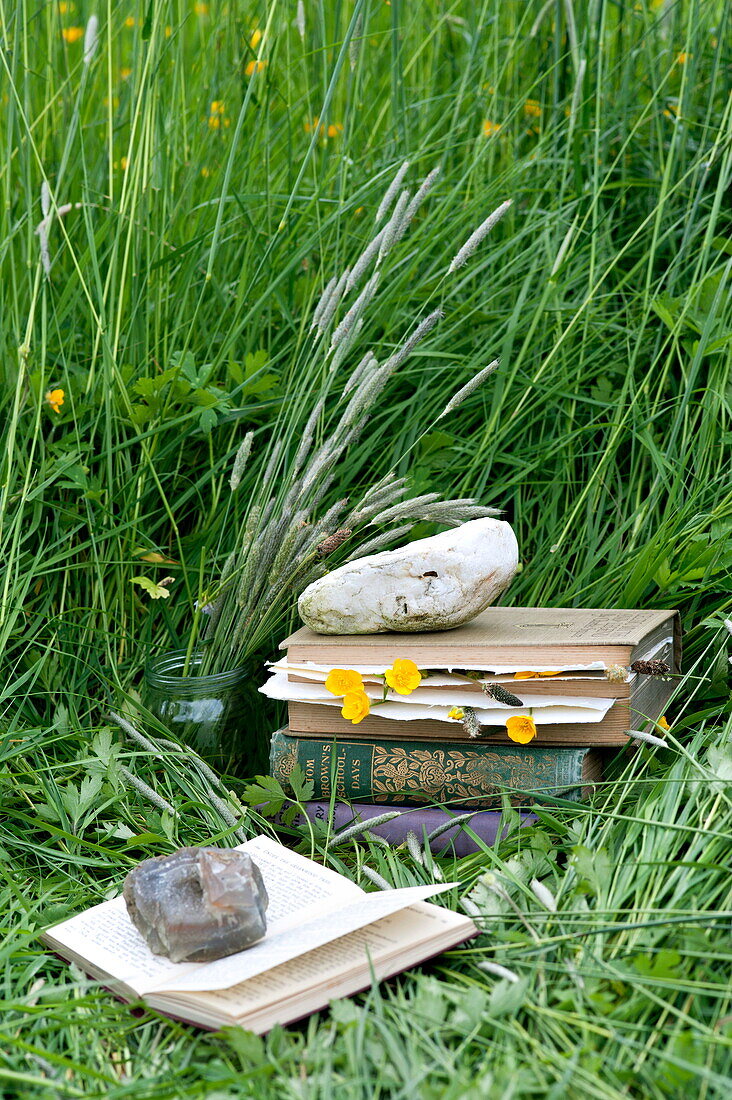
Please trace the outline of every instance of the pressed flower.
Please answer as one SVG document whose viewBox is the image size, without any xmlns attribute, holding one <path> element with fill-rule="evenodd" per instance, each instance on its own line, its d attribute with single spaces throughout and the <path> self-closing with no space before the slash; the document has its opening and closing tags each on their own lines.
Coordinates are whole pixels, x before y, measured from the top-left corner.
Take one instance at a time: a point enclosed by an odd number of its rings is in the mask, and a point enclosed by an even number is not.
<svg viewBox="0 0 732 1100">
<path fill-rule="evenodd" d="M 562 675 L 562 670 L 556 671 L 540 671 L 538 674 L 539 676 L 544 677 Z"/>
<path fill-rule="evenodd" d="M 448 717 L 457 720 L 461 720 L 465 717 L 464 710 L 458 707 L 452 707 L 448 713 Z"/>
<path fill-rule="evenodd" d="M 520 680 L 533 678 L 538 674 L 533 671 L 519 671 L 514 674 L 514 680 Z"/>
<path fill-rule="evenodd" d="M 527 99 L 524 105 L 524 113 L 530 117 L 540 117 L 542 113 L 542 108 L 538 101 L 534 99 Z"/>
<path fill-rule="evenodd" d="M 245 70 L 245 75 L 249 77 L 258 72 L 262 71 L 266 68 L 267 62 L 266 60 L 250 60 L 247 64 Z"/>
<path fill-rule="evenodd" d="M 59 387 L 45 392 L 45 401 L 55 413 L 59 414 L 65 398 L 65 391 Z"/>
<path fill-rule="evenodd" d="M 337 696 L 345 696 L 345 694 L 363 692 L 363 683 L 361 674 L 355 670 L 335 668 L 330 671 L 325 681 L 326 690 Z"/>
<path fill-rule="evenodd" d="M 671 727 L 665 716 L 661 716 L 657 722 L 657 726 L 661 729 L 668 731 Z"/>
<path fill-rule="evenodd" d="M 84 28 L 79 26 L 74 26 L 62 29 L 62 37 L 67 44 L 73 44 L 83 38 L 85 34 Z"/>
<path fill-rule="evenodd" d="M 368 697 L 362 689 L 361 691 L 350 691 L 345 695 L 341 712 L 343 718 L 349 720 L 354 724 L 358 724 L 369 714 L 370 706 L 370 702 Z"/>
<path fill-rule="evenodd" d="M 415 663 L 408 659 L 395 659 L 392 669 L 387 669 L 385 673 L 385 680 L 388 686 L 401 695 L 408 695 L 418 687 L 422 677 Z"/>
<path fill-rule="evenodd" d="M 528 715 L 510 716 L 506 721 L 506 726 L 508 735 L 511 740 L 520 744 L 527 744 L 535 737 L 537 732 L 534 720 Z"/>
<path fill-rule="evenodd" d="M 489 119 L 485 119 L 482 125 L 482 129 L 484 136 L 488 137 L 500 131 L 503 126 Z"/>
</svg>

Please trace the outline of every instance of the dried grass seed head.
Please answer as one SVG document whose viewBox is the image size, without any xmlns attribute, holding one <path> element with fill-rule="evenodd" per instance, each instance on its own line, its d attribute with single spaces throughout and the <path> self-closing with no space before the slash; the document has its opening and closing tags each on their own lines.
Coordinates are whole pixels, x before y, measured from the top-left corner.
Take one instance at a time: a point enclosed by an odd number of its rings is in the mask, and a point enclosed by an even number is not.
<svg viewBox="0 0 732 1100">
<path fill-rule="evenodd" d="M 504 202 L 489 215 L 474 232 L 456 254 L 449 267 L 448 274 L 453 272 L 464 265 L 490 231 L 507 212 L 513 201 L 509 199 Z"/>
<path fill-rule="evenodd" d="M 480 371 L 453 395 L 437 419 L 439 420 L 446 416 L 453 411 L 473 392 L 479 387 L 484 380 L 496 370 L 499 364 L 499 359 L 495 359 Z"/>
<path fill-rule="evenodd" d="M 409 161 L 405 160 L 400 167 L 391 183 L 387 189 L 379 205 L 375 218 L 375 224 L 379 225 L 386 215 L 402 185 L 404 179 L 409 168 Z"/>
</svg>

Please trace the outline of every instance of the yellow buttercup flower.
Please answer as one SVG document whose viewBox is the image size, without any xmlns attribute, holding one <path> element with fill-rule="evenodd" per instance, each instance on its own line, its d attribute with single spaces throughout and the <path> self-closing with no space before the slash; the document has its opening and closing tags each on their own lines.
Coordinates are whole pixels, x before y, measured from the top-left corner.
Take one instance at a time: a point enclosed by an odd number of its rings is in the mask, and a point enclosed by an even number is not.
<svg viewBox="0 0 732 1100">
<path fill-rule="evenodd" d="M 555 676 L 562 675 L 562 670 L 557 671 L 522 671 L 514 673 L 514 680 L 520 680 L 541 677 Z"/>
<path fill-rule="evenodd" d="M 132 73 L 132 69 L 129 67 L 122 67 L 120 70 L 120 77 L 122 80 L 126 80 L 130 77 Z"/>
<path fill-rule="evenodd" d="M 482 129 L 484 136 L 488 137 L 500 131 L 502 127 L 501 124 L 496 123 L 489 119 L 485 119 L 482 125 Z"/>
<path fill-rule="evenodd" d="M 448 717 L 452 719 L 458 720 L 462 720 L 464 717 L 464 710 L 458 707 L 452 707 L 448 713 Z"/>
<path fill-rule="evenodd" d="M 255 50 L 259 44 L 262 38 L 262 34 L 261 30 L 257 28 L 252 33 L 249 44 L 251 49 Z"/>
<path fill-rule="evenodd" d="M 664 731 L 668 731 L 671 727 L 665 716 L 661 716 L 657 722 L 657 726 Z"/>
<path fill-rule="evenodd" d="M 361 674 L 355 670 L 335 668 L 330 671 L 325 681 L 326 690 L 337 696 L 344 696 L 349 693 L 354 693 L 363 692 L 363 683 Z"/>
<path fill-rule="evenodd" d="M 681 65 L 685 64 L 690 58 L 691 54 L 681 51 L 677 56 L 676 60 L 676 64 Z"/>
<path fill-rule="evenodd" d="M 331 138 L 337 137 L 343 130 L 343 125 L 338 123 L 336 124 L 329 124 L 327 131 L 327 136 Z"/>
<path fill-rule="evenodd" d="M 194 6 L 194 11 L 196 15 L 200 16 L 204 16 L 208 15 L 209 9 L 208 4 L 204 3 L 196 3 Z"/>
<path fill-rule="evenodd" d="M 65 398 L 65 391 L 61 387 L 47 391 L 45 394 L 45 401 L 55 413 L 59 414 Z"/>
<path fill-rule="evenodd" d="M 264 70 L 267 64 L 267 60 L 250 60 L 247 64 L 245 70 L 245 75 L 249 77 L 256 73 Z"/>
<path fill-rule="evenodd" d="M 67 44 L 74 44 L 82 38 L 84 37 L 85 31 L 83 27 L 77 26 L 67 27 L 62 29 L 62 37 Z"/>
<path fill-rule="evenodd" d="M 536 726 L 534 721 L 529 715 L 510 716 L 506 721 L 506 726 L 508 735 L 511 740 L 520 744 L 527 744 L 536 736 L 537 732 Z"/>
<path fill-rule="evenodd" d="M 385 673 L 385 680 L 388 686 L 401 695 L 408 695 L 418 687 L 422 677 L 415 663 L 408 659 L 395 659 L 392 669 L 387 669 Z"/>
<path fill-rule="evenodd" d="M 343 718 L 349 720 L 354 724 L 358 724 L 369 714 L 370 706 L 369 696 L 362 690 L 348 692 L 344 698 L 344 702 L 341 712 Z"/>
<path fill-rule="evenodd" d="M 524 112 L 527 116 L 534 117 L 540 117 L 542 113 L 542 108 L 538 101 L 534 99 L 527 99 L 524 105 Z"/>
<path fill-rule="evenodd" d="M 209 128 L 213 129 L 228 128 L 230 124 L 229 118 L 225 116 L 225 101 L 212 101 L 208 121 Z"/>
</svg>

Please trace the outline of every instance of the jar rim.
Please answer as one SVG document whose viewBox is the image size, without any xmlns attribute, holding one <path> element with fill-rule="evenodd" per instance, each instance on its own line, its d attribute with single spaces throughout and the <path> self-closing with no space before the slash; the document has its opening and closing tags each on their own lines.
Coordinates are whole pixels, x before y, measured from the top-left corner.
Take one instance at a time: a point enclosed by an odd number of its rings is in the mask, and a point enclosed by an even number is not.
<svg viewBox="0 0 732 1100">
<path fill-rule="evenodd" d="M 144 678 L 147 685 L 152 688 L 164 688 L 188 692 L 202 693 L 214 688 L 233 686 L 241 682 L 250 675 L 250 667 L 243 665 L 221 672 L 200 675 L 195 671 L 200 668 L 204 656 L 202 650 L 194 650 L 190 657 L 188 673 L 184 676 L 182 672 L 189 651 L 185 649 L 167 651 L 147 661 L 144 671 Z"/>
</svg>

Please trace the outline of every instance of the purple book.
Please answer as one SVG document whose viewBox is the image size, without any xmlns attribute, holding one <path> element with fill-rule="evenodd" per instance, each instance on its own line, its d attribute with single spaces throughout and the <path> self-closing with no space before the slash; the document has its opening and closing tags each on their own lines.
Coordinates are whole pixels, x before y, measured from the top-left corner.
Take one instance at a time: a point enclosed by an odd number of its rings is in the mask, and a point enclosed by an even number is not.
<svg viewBox="0 0 732 1100">
<path fill-rule="evenodd" d="M 438 808 L 387 806 L 369 804 L 336 802 L 333 811 L 332 832 L 338 832 L 357 821 L 366 821 L 379 816 L 388 811 L 399 811 L 399 816 L 372 828 L 373 833 L 382 837 L 396 847 L 405 841 L 408 831 L 413 831 L 421 842 L 425 835 L 444 825 L 453 818 L 462 815 Z M 470 819 L 462 822 L 442 833 L 430 842 L 431 852 L 450 854 L 460 857 L 479 851 L 480 847 L 466 831 L 466 827 L 476 834 L 485 845 L 492 846 L 496 839 L 501 821 L 501 812 L 475 810 Z M 311 801 L 304 803 L 308 819 L 328 822 L 330 802 Z M 536 814 L 520 813 L 521 825 L 529 825 L 537 820 Z M 295 816 L 292 824 L 299 827 L 305 823 L 305 816 L 300 813 Z M 277 825 L 282 819 L 281 812 L 271 819 Z M 505 827 L 502 835 L 507 835 Z"/>
</svg>

